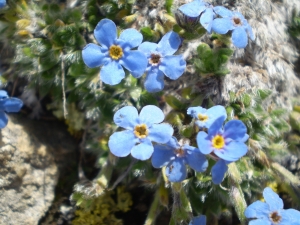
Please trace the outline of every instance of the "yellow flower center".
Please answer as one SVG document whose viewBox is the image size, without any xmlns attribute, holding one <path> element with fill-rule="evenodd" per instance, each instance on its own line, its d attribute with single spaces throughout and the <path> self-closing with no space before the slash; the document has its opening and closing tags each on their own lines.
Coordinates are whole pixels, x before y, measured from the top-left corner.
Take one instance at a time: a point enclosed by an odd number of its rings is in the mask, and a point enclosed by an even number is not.
<svg viewBox="0 0 300 225">
<path fill-rule="evenodd" d="M 109 50 L 109 54 L 112 59 L 116 60 L 120 59 L 123 55 L 123 51 L 121 47 L 117 45 L 112 45 Z"/>
<path fill-rule="evenodd" d="M 198 119 L 203 122 L 207 121 L 208 120 L 208 116 L 206 115 L 198 114 Z"/>
<path fill-rule="evenodd" d="M 279 224 L 280 220 L 281 222 L 281 217 L 278 213 L 278 212 L 275 211 L 275 212 L 270 213 L 269 217 L 274 224 Z"/>
<path fill-rule="evenodd" d="M 161 55 L 157 54 L 153 54 L 155 53 L 151 54 L 151 56 L 149 60 L 149 63 L 153 65 L 158 65 L 160 63 L 161 59 Z"/>
<path fill-rule="evenodd" d="M 220 149 L 224 147 L 225 143 L 225 141 L 223 137 L 224 136 L 218 135 L 216 135 L 212 140 L 212 144 L 214 148 Z"/>
<path fill-rule="evenodd" d="M 136 137 L 140 138 L 144 138 L 148 136 L 148 130 L 146 125 L 144 124 L 139 124 L 141 125 L 136 125 L 134 129 L 134 133 Z"/>
</svg>

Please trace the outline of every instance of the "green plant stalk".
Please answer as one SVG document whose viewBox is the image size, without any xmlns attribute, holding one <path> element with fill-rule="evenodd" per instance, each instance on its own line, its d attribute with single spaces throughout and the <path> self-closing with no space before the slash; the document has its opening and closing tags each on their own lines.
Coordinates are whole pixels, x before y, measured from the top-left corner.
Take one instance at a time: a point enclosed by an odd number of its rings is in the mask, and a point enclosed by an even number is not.
<svg viewBox="0 0 300 225">
<path fill-rule="evenodd" d="M 148 211 L 148 215 L 145 221 L 144 225 L 154 225 L 158 214 L 159 214 L 161 210 L 160 203 L 159 201 L 160 197 L 159 189 L 157 189 L 156 193 L 155 191 L 155 196 L 150 208 L 149 213 Z"/>
<path fill-rule="evenodd" d="M 104 188 L 107 188 L 110 180 L 111 180 L 111 178 L 114 166 L 108 161 L 103 165 L 103 166 L 101 170 L 96 179 L 98 184 Z"/>
<path fill-rule="evenodd" d="M 247 206 L 244 196 L 243 192 L 239 184 L 240 182 L 241 184 L 241 176 L 238 169 L 234 163 L 231 165 L 229 165 L 228 169 L 229 177 L 229 181 L 231 185 L 230 191 L 229 192 L 230 200 L 232 203 L 234 207 L 238 217 L 241 223 L 244 224 L 246 219 L 244 213 L 245 210 Z"/>
</svg>

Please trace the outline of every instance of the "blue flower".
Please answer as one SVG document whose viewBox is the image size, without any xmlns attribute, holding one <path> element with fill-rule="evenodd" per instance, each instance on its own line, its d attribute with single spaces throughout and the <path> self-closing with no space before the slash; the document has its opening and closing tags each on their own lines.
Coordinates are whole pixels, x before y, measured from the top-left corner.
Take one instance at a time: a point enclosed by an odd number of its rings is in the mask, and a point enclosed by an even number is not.
<svg viewBox="0 0 300 225">
<path fill-rule="evenodd" d="M 82 54 L 83 59 L 86 65 L 91 68 L 102 66 L 100 73 L 100 78 L 105 84 L 115 85 L 121 82 L 121 80 L 126 76 L 122 66 L 129 70 L 132 75 L 137 78 L 141 77 L 145 71 L 147 64 L 147 60 L 144 54 L 137 50 L 130 50 L 136 47 L 142 42 L 143 37 L 136 29 L 125 29 L 120 35 L 118 40 L 117 37 L 117 28 L 113 21 L 108 19 L 104 19 L 99 22 L 94 31 L 94 35 L 96 39 L 101 45 L 101 46 L 94 44 L 89 44 L 83 49 Z"/>
<path fill-rule="evenodd" d="M 215 121 L 219 121 L 221 124 L 221 126 L 226 119 L 227 117 L 226 111 L 224 107 L 220 105 L 216 105 L 218 106 L 214 106 L 208 109 L 203 108 L 199 106 L 200 107 L 192 107 L 188 108 L 187 113 L 189 115 L 196 119 L 195 124 L 200 128 L 209 128 Z"/>
<path fill-rule="evenodd" d="M 251 40 L 254 40 L 254 34 L 253 34 L 251 26 L 249 25 L 247 21 L 241 13 L 237 12 L 233 12 L 221 6 L 217 6 L 213 8 L 215 12 L 223 18 L 217 18 L 213 20 L 212 25 L 212 30 L 217 33 L 221 34 L 225 34 L 229 31 L 232 30 L 232 42 L 236 47 L 240 48 L 244 48 L 247 46 L 248 42 L 248 35 L 250 36 Z"/>
<path fill-rule="evenodd" d="M 171 31 L 164 35 L 158 44 L 149 42 L 145 42 L 141 44 L 138 48 L 138 50 L 143 51 L 146 56 L 148 60 L 148 64 L 146 72 L 145 87 L 148 92 L 156 92 L 161 91 L 164 87 L 164 74 L 168 77 L 173 80 L 175 80 L 180 77 L 183 73 L 186 67 L 186 63 L 182 55 L 173 55 L 178 49 L 181 44 L 181 39 L 177 33 Z"/>
<path fill-rule="evenodd" d="M 195 0 L 195 1 L 185 4 L 179 7 L 179 10 L 184 14 L 189 17 L 193 17 L 193 18 L 197 17 L 201 15 L 200 19 L 200 23 L 209 33 L 211 32 L 212 22 L 216 15 L 211 4 L 204 2 L 201 0 Z"/>
<path fill-rule="evenodd" d="M 4 128 L 7 124 L 8 122 L 8 118 L 6 114 L 6 112 L 10 113 L 11 112 L 18 112 L 21 108 L 23 106 L 23 102 L 20 99 L 16 98 L 9 98 L 6 91 L 2 90 L 0 90 L 0 129 Z"/>
<path fill-rule="evenodd" d="M 0 0 L 0 8 L 2 8 L 6 6 L 6 0 Z"/>
<path fill-rule="evenodd" d="M 152 158 L 152 163 L 153 167 L 158 168 L 162 168 L 160 167 L 166 166 L 166 175 L 169 181 L 174 182 L 181 182 L 186 178 L 187 174 L 186 168 L 185 164 L 187 164 L 196 171 L 201 172 L 205 171 L 208 165 L 208 162 L 205 156 L 196 148 L 192 146 L 185 144 L 182 146 L 180 145 L 175 137 L 173 137 L 164 145 L 154 145 L 154 152 Z"/>
<path fill-rule="evenodd" d="M 202 215 L 200 216 L 194 217 L 192 220 L 189 224 L 190 225 L 206 225 L 206 216 Z"/>
<path fill-rule="evenodd" d="M 255 220 L 251 220 L 248 225 L 300 225 L 300 212 L 294 209 L 290 209 L 284 210 L 283 207 L 283 202 L 275 192 L 270 188 L 266 187 L 263 192 L 263 196 L 266 202 L 257 201 L 248 206 L 245 211 L 245 216 L 248 218 L 255 218 Z"/>
<path fill-rule="evenodd" d="M 225 174 L 227 170 L 227 164 L 236 161 L 247 153 L 247 146 L 244 142 L 250 137 L 246 134 L 247 130 L 246 126 L 239 120 L 231 120 L 225 124 L 224 129 L 219 121 L 222 121 L 222 117 L 213 123 L 208 130 L 208 134 L 201 130 L 197 135 L 197 142 L 199 150 L 204 154 L 209 154 L 218 161 L 212 168 L 212 179 L 215 184 L 221 183 Z"/>
<path fill-rule="evenodd" d="M 143 107 L 139 115 L 135 107 L 131 106 L 127 106 L 122 108 L 115 113 L 114 117 L 114 121 L 117 125 L 126 129 L 126 130 L 114 133 L 110 137 L 108 144 L 111 152 L 115 155 L 119 157 L 125 157 L 130 154 L 135 158 L 141 160 L 146 160 L 150 158 L 154 150 L 153 148 L 152 141 L 158 143 L 167 143 L 172 136 L 173 132 L 173 128 L 168 124 L 164 123 L 160 124 L 164 119 L 164 115 L 162 111 L 157 107 L 152 105 L 147 106 Z"/>
</svg>

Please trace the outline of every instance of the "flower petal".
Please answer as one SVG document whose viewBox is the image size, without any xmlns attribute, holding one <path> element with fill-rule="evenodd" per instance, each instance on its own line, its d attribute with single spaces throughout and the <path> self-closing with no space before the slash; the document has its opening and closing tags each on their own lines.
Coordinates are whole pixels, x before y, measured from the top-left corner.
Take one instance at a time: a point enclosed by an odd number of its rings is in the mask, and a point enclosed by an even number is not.
<svg viewBox="0 0 300 225">
<path fill-rule="evenodd" d="M 237 27 L 237 29 L 236 27 L 232 33 L 232 42 L 234 45 L 235 46 L 239 48 L 244 48 L 246 47 L 248 43 L 248 39 L 247 34 L 244 28 L 242 27 Z"/>
<path fill-rule="evenodd" d="M 123 68 L 122 67 L 117 61 L 113 60 L 112 61 L 102 67 L 100 73 L 100 79 L 105 83 L 110 85 L 114 85 L 119 84 L 124 77 L 125 77 L 125 73 Z"/>
<path fill-rule="evenodd" d="M 202 172 L 206 170 L 208 166 L 208 162 L 206 158 L 197 148 L 190 146 L 182 146 L 184 147 L 182 148 L 187 150 L 186 161 L 187 159 L 187 164 L 193 169 L 198 172 Z"/>
<path fill-rule="evenodd" d="M 132 156 L 137 159 L 141 160 L 145 160 L 149 159 L 152 155 L 154 150 L 153 146 L 151 142 L 148 138 L 144 138 L 142 142 L 134 146 L 131 151 Z"/>
<path fill-rule="evenodd" d="M 166 123 L 161 123 L 163 124 L 153 124 L 152 127 L 149 128 L 149 134 L 148 136 L 150 140 L 158 143 L 163 144 L 169 141 L 171 138 L 174 132 L 174 131 L 171 125 Z"/>
<path fill-rule="evenodd" d="M 136 108 L 132 106 L 125 106 L 117 111 L 114 115 L 113 121 L 114 119 L 115 124 L 126 129 L 131 129 L 131 131 L 136 124 L 137 124 L 138 116 L 138 112 Z"/>
<path fill-rule="evenodd" d="M 206 225 L 206 216 L 202 215 L 197 217 L 196 218 L 195 216 L 189 224 L 190 225 Z"/>
<path fill-rule="evenodd" d="M 103 65 L 106 61 L 110 60 L 109 59 L 104 52 L 103 54 L 101 47 L 95 44 L 91 44 L 93 43 L 86 45 L 82 51 L 82 57 L 84 62 L 88 67 L 92 68 L 97 67 Z"/>
<path fill-rule="evenodd" d="M 283 200 L 279 197 L 277 193 L 274 192 L 271 188 L 267 187 L 266 187 L 263 192 L 263 196 L 266 202 L 269 206 L 270 211 L 275 211 L 279 209 L 283 209 Z"/>
<path fill-rule="evenodd" d="M 213 166 L 211 170 L 212 176 L 212 180 L 214 184 L 219 184 L 223 181 L 225 174 L 226 173 L 228 168 L 225 161 L 221 159 L 219 160 L 218 160 L 214 166 Z"/>
<path fill-rule="evenodd" d="M 180 37 L 176 32 L 170 31 L 164 35 L 160 41 L 157 46 L 157 51 L 161 53 L 163 57 L 164 56 L 169 55 L 173 55 L 178 49 L 182 42 L 181 38 Z"/>
<path fill-rule="evenodd" d="M 245 211 L 244 213 L 247 219 L 248 218 L 255 218 L 264 219 L 268 219 L 269 211 L 270 213 L 269 209 L 268 204 L 265 203 L 261 201 L 255 201 L 255 202 L 248 206 Z"/>
<path fill-rule="evenodd" d="M 131 47 L 129 48 L 134 48 L 141 44 L 143 38 L 142 34 L 135 29 L 131 28 L 130 29 L 126 29 L 120 34 L 119 39 L 123 40 L 127 43 L 124 45 Z"/>
<path fill-rule="evenodd" d="M 212 8 L 207 8 L 203 14 L 201 15 L 200 20 L 200 24 L 209 32 L 207 33 L 211 33 L 212 22 L 215 16 L 215 14 Z"/>
<path fill-rule="evenodd" d="M 121 58 L 120 63 L 122 65 L 136 78 L 138 78 L 142 76 L 146 69 L 148 64 L 148 61 L 144 53 L 141 52 L 137 50 L 133 50 L 135 51 L 131 51 L 125 52 L 125 53 L 124 57 Z"/>
<path fill-rule="evenodd" d="M 164 56 L 159 66 L 159 70 L 160 70 L 168 77 L 173 80 L 175 80 L 179 78 L 183 73 L 185 71 L 186 65 L 186 61 L 184 60 L 182 55 L 174 55 L 176 56 L 171 55 L 171 56 Z"/>
<path fill-rule="evenodd" d="M 284 225 L 299 225 L 300 223 L 300 212 L 294 209 L 289 209 L 285 210 L 282 210 L 281 213 L 282 218 L 281 223 Z"/>
<path fill-rule="evenodd" d="M 199 106 L 197 107 L 189 107 L 187 110 L 187 114 L 193 117 L 194 118 L 198 119 L 198 114 L 206 114 L 207 109 L 206 111 L 206 109 Z"/>
<path fill-rule="evenodd" d="M 0 129 L 4 128 L 6 126 L 8 122 L 8 118 L 4 111 L 0 111 Z"/>
<path fill-rule="evenodd" d="M 0 3 L 0 8 L 3 8 L 6 4 L 6 0 L 1 0 Z"/>
<path fill-rule="evenodd" d="M 167 165 L 170 161 L 175 159 L 175 156 L 173 150 L 170 146 L 162 145 L 154 145 L 154 150 L 151 161 L 154 168 L 160 168 Z"/>
<path fill-rule="evenodd" d="M 255 36 L 252 30 L 252 28 L 247 22 L 246 29 L 246 30 L 248 34 L 252 41 L 253 40 L 254 42 Z"/>
<path fill-rule="evenodd" d="M 267 219 L 256 219 L 258 220 L 253 220 L 249 222 L 249 225 L 272 225 L 270 221 Z"/>
<path fill-rule="evenodd" d="M 215 149 L 214 152 L 218 157 L 227 161 L 232 162 L 236 161 L 246 154 L 248 149 L 246 145 L 244 143 L 236 141 L 230 141 L 229 143 L 225 143 L 225 145 L 223 149 Z"/>
<path fill-rule="evenodd" d="M 169 164 L 168 165 L 166 168 L 166 175 L 169 181 L 174 182 L 180 182 L 184 180 L 186 178 L 187 174 L 186 167 L 182 158 L 177 158 Z"/>
<path fill-rule="evenodd" d="M 228 122 L 227 122 L 224 127 L 224 136 L 227 140 L 227 138 L 237 141 L 240 141 L 245 139 L 245 135 L 247 131 L 247 129 L 243 122 L 239 120 L 232 120 Z"/>
<path fill-rule="evenodd" d="M 164 86 L 164 76 L 163 72 L 158 69 L 159 68 L 155 68 L 149 70 L 146 76 L 144 85 L 146 90 L 149 92 L 157 92 L 163 90 Z"/>
<path fill-rule="evenodd" d="M 7 112 L 19 112 L 23 105 L 23 103 L 20 99 L 16 98 L 7 98 L 3 100 L 0 100 L 0 109 L 1 109 Z"/>
<path fill-rule="evenodd" d="M 179 7 L 179 10 L 184 14 L 187 16 L 192 17 L 198 17 L 206 8 L 206 6 L 204 2 L 201 1 L 203 0 L 195 0 L 195 1 L 185 4 Z"/>
<path fill-rule="evenodd" d="M 224 118 L 222 117 L 223 116 L 219 117 L 215 119 L 214 120 L 214 121 L 210 126 L 207 132 L 208 132 L 209 137 L 212 137 L 216 135 L 217 134 L 218 134 L 222 135 L 223 133 L 222 123 L 224 122 Z"/>
<path fill-rule="evenodd" d="M 139 115 L 140 123 L 145 123 L 149 126 L 150 126 L 154 123 L 160 123 L 164 120 L 165 116 L 161 109 L 156 106 L 152 105 L 148 105 L 144 107 L 143 107 Z"/>
<path fill-rule="evenodd" d="M 6 91 L 2 90 L 0 90 L 0 99 L 4 99 L 8 98 L 8 95 Z"/>
<path fill-rule="evenodd" d="M 213 31 L 219 34 L 226 34 L 228 31 L 233 29 L 234 28 L 230 19 L 226 18 L 217 18 L 213 20 L 212 25 L 212 31 Z"/>
<path fill-rule="evenodd" d="M 210 154 L 213 150 L 212 146 L 211 141 L 208 137 L 207 133 L 203 132 L 205 131 L 200 131 L 199 133 L 198 131 L 197 138 L 196 137 L 197 144 L 199 149 L 202 154 Z"/>
<path fill-rule="evenodd" d="M 174 149 L 180 148 L 180 146 L 176 137 L 172 136 L 169 141 L 164 145 L 166 145 Z"/>
<path fill-rule="evenodd" d="M 208 129 L 213 125 L 211 124 L 215 123 L 215 126 L 222 127 L 223 122 L 226 120 L 227 116 L 227 114 L 224 106 L 218 105 L 217 105 L 210 108 L 206 111 L 205 115 L 209 116 L 208 117 L 207 121 L 203 122 L 202 121 L 203 125 L 201 126 L 208 128 Z M 201 122 L 200 120 L 199 122 Z"/>
<path fill-rule="evenodd" d="M 144 53 L 148 59 L 149 56 L 150 58 L 151 53 L 156 52 L 157 46 L 157 44 L 156 43 L 148 42 L 143 42 L 143 43 L 139 45 L 138 50 Z"/>
<path fill-rule="evenodd" d="M 222 6 L 217 6 L 213 8 L 214 12 L 222 17 L 231 17 L 233 16 L 233 12 Z"/>
<path fill-rule="evenodd" d="M 246 135 L 241 139 L 238 141 L 242 142 L 246 142 L 249 138 L 249 135 L 248 134 L 244 134 Z"/>
<path fill-rule="evenodd" d="M 117 132 L 113 133 L 110 137 L 109 140 L 108 145 L 110 149 L 111 153 L 118 157 L 125 157 L 129 155 L 132 148 L 134 147 L 138 140 L 135 136 L 133 132 L 134 131 L 126 130 L 125 131 Z"/>
<path fill-rule="evenodd" d="M 106 19 L 102 19 L 97 25 L 94 31 L 94 35 L 99 44 L 106 46 L 108 48 L 112 45 L 117 38 L 117 29 L 115 24 L 112 20 Z"/>
</svg>

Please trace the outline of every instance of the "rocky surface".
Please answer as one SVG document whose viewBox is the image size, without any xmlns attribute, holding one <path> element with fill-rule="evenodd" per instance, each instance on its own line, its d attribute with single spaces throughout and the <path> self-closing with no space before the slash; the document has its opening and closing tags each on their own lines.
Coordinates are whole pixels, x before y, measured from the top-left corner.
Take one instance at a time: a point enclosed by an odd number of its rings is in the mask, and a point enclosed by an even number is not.
<svg viewBox="0 0 300 225">
<path fill-rule="evenodd" d="M 181 52 L 189 63 L 186 73 L 177 80 L 173 81 L 167 82 L 166 89 L 180 91 L 182 87 L 189 86 L 194 87 L 194 91 L 205 95 L 213 99 L 216 104 L 225 104 L 229 99 L 228 91 L 236 92 L 245 91 L 251 92 L 254 89 L 270 89 L 274 92 L 272 101 L 278 106 L 290 109 L 292 108 L 291 96 L 299 95 L 300 91 L 300 83 L 299 76 L 295 71 L 295 64 L 298 58 L 299 44 L 291 39 L 288 33 L 289 24 L 291 23 L 293 10 L 300 11 L 300 2 L 297 0 L 284 0 L 280 1 L 270 0 L 255 0 L 251 1 L 245 0 L 234 1 L 230 0 L 204 0 L 216 6 L 220 5 L 224 6 L 233 11 L 238 11 L 242 13 L 248 21 L 251 26 L 256 37 L 254 41 L 249 40 L 248 46 L 244 49 L 238 49 L 232 46 L 235 50 L 234 54 L 228 65 L 230 73 L 223 78 L 207 77 L 203 79 L 196 73 L 191 64 L 191 60 L 195 55 L 197 46 L 203 42 L 212 44 L 209 39 L 211 35 L 207 34 L 199 39 L 185 42 L 181 48 Z M 162 17 L 165 1 L 156 1 L 144 0 L 143 4 L 138 4 L 139 14 L 138 22 L 133 25 L 137 28 L 144 26 L 148 26 L 153 29 L 158 18 L 163 21 Z M 179 6 L 193 0 L 174 0 L 172 9 L 174 14 Z"/>
<path fill-rule="evenodd" d="M 7 126 L 1 130 L 0 159 L 0 222 L 1 225 L 33 225 L 38 224 L 39 220 L 43 217 L 51 205 L 55 197 L 55 188 L 62 174 L 66 179 L 68 171 L 70 177 L 72 173 L 76 175 L 77 171 L 70 171 L 70 167 L 76 168 L 77 161 L 76 146 L 74 141 L 68 134 L 64 126 L 57 122 L 37 121 L 30 120 L 19 115 L 16 117 L 11 117 Z M 66 182 L 61 185 L 66 185 Z"/>
</svg>

